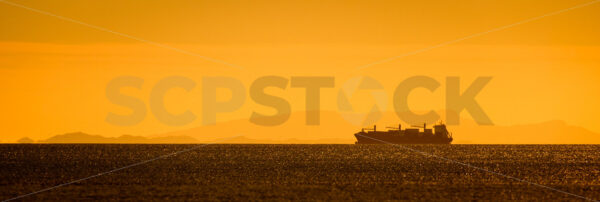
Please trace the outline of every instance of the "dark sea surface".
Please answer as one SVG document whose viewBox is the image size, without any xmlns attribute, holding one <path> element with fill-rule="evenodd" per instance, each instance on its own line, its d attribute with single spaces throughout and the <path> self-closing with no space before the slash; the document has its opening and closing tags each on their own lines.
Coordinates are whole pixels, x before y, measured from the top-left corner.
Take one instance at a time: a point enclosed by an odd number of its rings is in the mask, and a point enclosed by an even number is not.
<svg viewBox="0 0 600 202">
<path fill-rule="evenodd" d="M 59 145 L 6 145 L 0 145 L 0 200 L 4 200 L 155 158 L 159 156 L 192 148 L 196 149 L 102 175 L 25 197 L 19 200 L 175 200 L 350 200 L 530 200 L 584 200 L 580 196 L 598 200 L 600 196 L 600 146 L 590 145 L 345 145 L 120 145 L 67 144 Z"/>
</svg>

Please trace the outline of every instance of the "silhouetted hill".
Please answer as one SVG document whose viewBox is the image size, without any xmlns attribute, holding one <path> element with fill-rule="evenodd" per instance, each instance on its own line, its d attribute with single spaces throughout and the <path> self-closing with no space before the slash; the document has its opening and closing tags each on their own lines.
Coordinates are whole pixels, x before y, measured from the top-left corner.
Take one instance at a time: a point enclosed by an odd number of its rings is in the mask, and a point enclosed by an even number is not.
<svg viewBox="0 0 600 202">
<path fill-rule="evenodd" d="M 74 144 L 81 143 L 104 144 L 192 144 L 203 143 L 194 138 L 185 135 L 156 137 L 147 137 L 128 135 L 124 135 L 117 137 L 104 137 L 100 135 L 93 135 L 80 132 L 70 133 L 53 136 L 45 140 L 38 141 L 38 143 L 53 143 Z M 296 144 L 321 144 L 325 143 L 330 144 L 335 144 L 344 143 L 344 141 L 339 139 L 300 140 L 296 139 L 276 140 L 269 140 L 251 139 L 240 135 L 239 137 L 216 140 L 219 144 Z M 205 141 L 204 143 L 216 142 L 214 141 Z M 32 140 L 26 143 L 33 143 L 33 140 Z"/>
<path fill-rule="evenodd" d="M 508 126 L 479 126 L 472 122 L 464 121 L 465 123 L 458 126 L 453 126 L 449 128 L 455 135 L 456 143 L 498 144 L 600 144 L 600 134 L 592 132 L 582 127 L 569 125 L 563 121 L 554 120 L 545 122 L 533 124 L 528 124 Z"/>
<path fill-rule="evenodd" d="M 98 135 L 92 135 L 80 132 L 70 133 L 59 135 L 54 136 L 45 140 L 38 141 L 41 143 L 127 143 L 131 144 L 136 143 L 148 144 L 159 143 L 179 144 L 186 143 L 198 143 L 197 139 L 187 136 L 174 136 L 158 137 L 150 138 L 139 136 L 128 135 L 124 135 L 117 137 L 105 137 Z"/>
<path fill-rule="evenodd" d="M 24 137 L 22 138 L 18 140 L 17 139 L 17 143 L 25 144 L 34 143 L 34 140 L 31 139 L 27 137 Z"/>
<path fill-rule="evenodd" d="M 251 139 L 243 136 L 239 136 L 241 137 L 228 138 L 221 140 L 213 140 L 216 142 L 226 144 L 349 144 L 348 139 L 333 139 L 335 138 L 327 139 L 295 139 L 295 138 L 275 140 L 263 139 Z M 214 141 L 209 141 L 212 142 Z"/>
</svg>

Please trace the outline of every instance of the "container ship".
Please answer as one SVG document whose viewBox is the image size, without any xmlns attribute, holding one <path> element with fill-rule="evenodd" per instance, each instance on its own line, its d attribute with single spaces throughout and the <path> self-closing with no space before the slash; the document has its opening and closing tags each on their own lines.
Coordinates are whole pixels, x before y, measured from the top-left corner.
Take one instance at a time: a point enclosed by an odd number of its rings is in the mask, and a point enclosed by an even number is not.
<svg viewBox="0 0 600 202">
<path fill-rule="evenodd" d="M 427 128 L 427 124 L 423 124 L 422 126 L 410 126 L 413 128 L 407 128 L 403 131 L 400 123 L 397 128 L 391 127 L 387 127 L 388 130 L 384 131 L 377 131 L 377 127 L 376 125 L 372 128 L 364 128 L 359 132 L 355 134 L 356 140 L 357 138 L 356 144 L 450 144 L 453 140 L 452 135 L 447 129 L 445 124 L 441 123 L 434 125 L 432 129 Z"/>
</svg>

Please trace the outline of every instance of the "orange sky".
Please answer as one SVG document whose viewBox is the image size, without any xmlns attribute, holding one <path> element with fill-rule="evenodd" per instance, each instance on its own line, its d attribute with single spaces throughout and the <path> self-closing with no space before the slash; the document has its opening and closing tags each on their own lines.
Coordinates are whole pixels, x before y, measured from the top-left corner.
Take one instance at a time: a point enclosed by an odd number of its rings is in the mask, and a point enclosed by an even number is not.
<svg viewBox="0 0 600 202">
<path fill-rule="evenodd" d="M 109 136 L 124 134 L 149 135 L 198 127 L 202 123 L 199 118 L 191 124 L 175 127 L 162 124 L 150 113 L 140 124 L 125 127 L 108 124 L 104 121 L 109 112 L 127 114 L 129 110 L 111 103 L 105 97 L 106 84 L 113 78 L 127 74 L 145 79 L 142 90 L 124 89 L 124 93 L 148 102 L 150 90 L 157 81 L 168 76 L 179 75 L 191 78 L 200 84 L 202 76 L 227 76 L 239 79 L 248 88 L 254 79 L 265 75 L 292 76 L 335 76 L 336 88 L 322 90 L 322 110 L 336 110 L 336 94 L 344 82 L 356 76 L 370 76 L 382 83 L 389 97 L 398 83 L 411 76 L 424 75 L 435 78 L 443 85 L 434 93 L 419 88 L 410 95 L 409 105 L 416 110 L 443 109 L 445 76 L 460 76 L 464 86 L 468 85 L 479 76 L 493 76 L 492 80 L 476 98 L 496 125 L 528 124 L 552 120 L 561 120 L 600 133 L 597 116 L 600 112 L 600 67 L 600 3 L 583 7 L 410 56 L 357 70 L 361 66 L 385 59 L 574 6 L 588 1 L 365 1 L 273 1 L 251 2 L 223 1 L 126 1 L 10 1 L 56 15 L 51 16 L 0 2 L 0 77 L 2 142 L 10 142 L 24 136 L 38 140 L 65 132 L 82 131 Z M 179 113 L 188 110 L 201 115 L 201 87 L 197 86 L 191 92 L 175 88 L 164 98 L 170 112 Z M 258 105 L 248 98 L 242 108 L 234 112 L 219 114 L 217 121 L 247 119 L 252 111 L 272 113 L 271 108 Z M 272 90 L 273 94 L 283 97 L 291 103 L 292 111 L 304 111 L 304 89 L 288 88 L 284 90 Z M 110 33 L 55 17 L 62 16 L 114 31 Z M 151 41 L 194 53 L 190 55 L 131 38 Z M 208 57 L 243 67 L 238 69 L 203 58 Z M 356 106 L 371 106 L 370 99 L 355 99 Z M 463 113 L 463 118 L 470 118 L 468 113 Z M 114 33 L 127 34 L 129 38 Z"/>
</svg>

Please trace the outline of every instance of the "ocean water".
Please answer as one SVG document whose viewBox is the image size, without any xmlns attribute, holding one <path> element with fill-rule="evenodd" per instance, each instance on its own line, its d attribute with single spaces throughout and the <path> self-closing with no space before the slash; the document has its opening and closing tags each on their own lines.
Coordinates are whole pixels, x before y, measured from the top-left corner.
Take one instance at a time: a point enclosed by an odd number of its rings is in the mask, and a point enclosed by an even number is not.
<svg viewBox="0 0 600 202">
<path fill-rule="evenodd" d="M 181 153 L 28 196 L 20 200 L 205 200 L 349 200 L 543 200 L 567 200 L 600 199 L 600 146 L 590 145 L 349 145 L 122 145 L 67 144 L 47 145 L 6 145 L 0 145 L 0 200 L 8 199 L 151 159 L 178 151 L 186 151 Z"/>
</svg>

